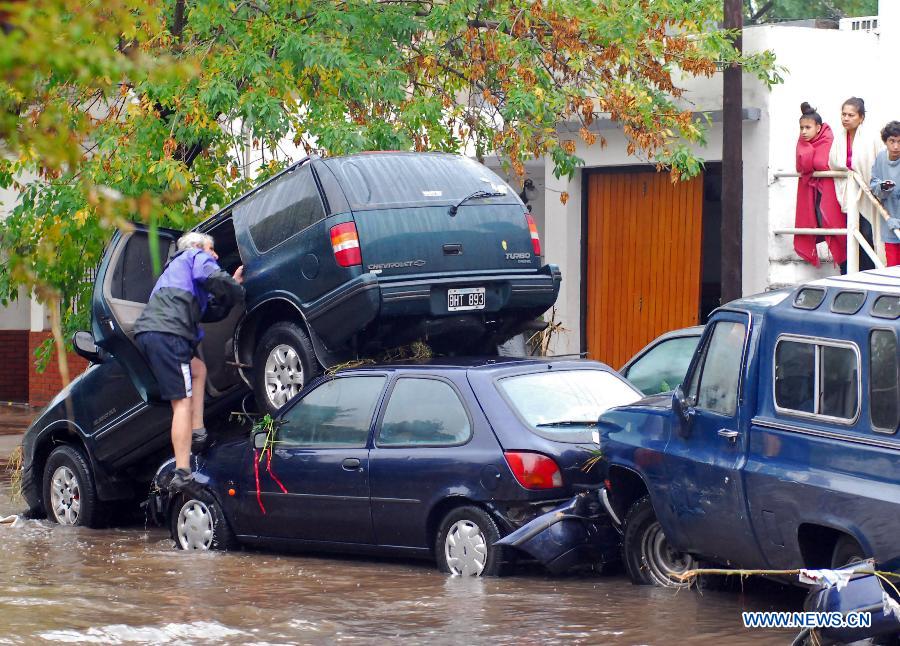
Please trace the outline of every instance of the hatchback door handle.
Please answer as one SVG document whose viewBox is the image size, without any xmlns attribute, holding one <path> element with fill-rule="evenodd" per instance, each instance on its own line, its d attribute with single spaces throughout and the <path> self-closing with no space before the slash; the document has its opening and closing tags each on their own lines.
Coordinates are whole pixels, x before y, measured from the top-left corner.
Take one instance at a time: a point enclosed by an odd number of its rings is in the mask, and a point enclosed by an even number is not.
<svg viewBox="0 0 900 646">
<path fill-rule="evenodd" d="M 734 430 L 726 429 L 721 429 L 717 431 L 719 436 L 728 439 L 732 443 L 736 442 L 739 436 L 739 432 Z"/>
<path fill-rule="evenodd" d="M 346 470 L 358 470 L 361 465 L 361 461 L 356 458 L 345 458 L 342 463 L 342 468 Z"/>
<path fill-rule="evenodd" d="M 443 253 L 446 255 L 462 255 L 462 244 L 443 244 Z"/>
</svg>

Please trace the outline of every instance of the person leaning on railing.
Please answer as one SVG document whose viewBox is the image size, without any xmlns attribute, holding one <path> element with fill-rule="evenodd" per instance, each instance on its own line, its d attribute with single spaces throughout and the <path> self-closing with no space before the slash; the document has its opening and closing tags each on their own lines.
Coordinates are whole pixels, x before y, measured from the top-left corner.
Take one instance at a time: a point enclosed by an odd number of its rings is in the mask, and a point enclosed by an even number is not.
<svg viewBox="0 0 900 646">
<path fill-rule="evenodd" d="M 806 102 L 802 102 L 799 122 L 800 134 L 796 148 L 796 169 L 799 174 L 796 208 L 795 227 L 802 229 L 824 228 L 829 229 L 846 229 L 847 220 L 836 197 L 833 178 L 813 177 L 814 171 L 829 171 L 829 154 L 834 137 L 828 124 L 823 123 L 821 116 Z M 794 239 L 794 248 L 798 255 L 815 266 L 820 265 L 816 245 L 818 236 L 806 234 L 795 234 Z M 842 235 L 826 235 L 825 239 L 835 263 L 841 266 L 841 273 L 846 273 L 847 239 Z"/>
<path fill-rule="evenodd" d="M 884 149 L 876 131 L 872 131 L 865 124 L 866 109 L 863 99 L 856 97 L 849 97 L 843 104 L 841 110 L 841 128 L 836 129 L 834 139 L 830 149 L 829 164 L 832 170 L 842 171 L 853 170 L 860 174 L 866 185 L 870 184 L 872 166 L 878 153 Z M 871 247 L 876 249 L 873 239 L 872 223 L 881 219 L 875 211 L 875 207 L 869 199 L 865 199 L 853 181 L 846 178 L 834 178 L 834 185 L 837 199 L 846 218 L 851 200 L 855 201 L 860 215 L 859 230 Z M 873 269 L 875 265 L 867 253 L 859 253 L 859 270 Z"/>
<path fill-rule="evenodd" d="M 881 231 L 885 246 L 887 266 L 900 265 L 900 239 L 895 231 L 900 228 L 900 191 L 896 188 L 900 180 L 900 121 L 891 121 L 881 131 L 881 138 L 887 148 L 876 156 L 871 173 L 870 187 L 874 195 L 879 198 L 890 216 L 887 220 L 881 219 Z"/>
</svg>

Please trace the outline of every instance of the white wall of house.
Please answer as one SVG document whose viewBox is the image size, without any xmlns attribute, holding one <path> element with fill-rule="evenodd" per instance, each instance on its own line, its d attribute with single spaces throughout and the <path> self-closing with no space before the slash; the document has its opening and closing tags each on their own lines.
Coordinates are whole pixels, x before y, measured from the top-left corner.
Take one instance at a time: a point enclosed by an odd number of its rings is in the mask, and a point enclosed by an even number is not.
<svg viewBox="0 0 900 646">
<path fill-rule="evenodd" d="M 745 52 L 774 50 L 778 64 L 786 68 L 785 82 L 769 91 L 762 82 L 746 74 L 743 78 L 743 108 L 759 115 L 743 122 L 743 294 L 749 294 L 836 273 L 824 245 L 820 246 L 823 262 L 818 270 L 800 260 L 793 251 L 793 237 L 774 235 L 773 230 L 794 226 L 796 179 L 774 177 L 779 172 L 793 172 L 801 101 L 809 101 L 833 128 L 839 128 L 842 101 L 851 96 L 860 96 L 866 100 L 868 126 L 879 130 L 890 119 L 900 119 L 900 85 L 888 80 L 891 75 L 879 61 L 892 61 L 900 51 L 900 0 L 882 0 L 880 34 L 771 25 L 746 28 L 744 35 Z M 557 317 L 566 331 L 555 340 L 554 353 L 577 353 L 581 348 L 580 328 L 581 304 L 582 170 L 571 180 L 553 178 L 551 160 L 545 160 L 545 260 L 561 265 L 564 285 L 557 303 Z M 578 137 L 576 126 L 570 137 L 577 142 L 577 154 L 585 160 L 585 168 L 629 166 L 648 162 L 639 156 L 628 156 L 624 135 L 612 124 L 600 123 L 597 131 L 607 139 L 607 148 L 586 147 Z M 684 101 L 696 111 L 721 111 L 722 78 L 718 73 L 715 77 L 683 79 Z M 721 161 L 722 131 L 721 122 L 711 123 L 706 146 L 695 149 L 706 161 Z M 567 192 L 570 200 L 563 205 L 558 198 L 562 192 Z M 570 130 L 568 124 L 562 124 L 560 131 Z"/>
<path fill-rule="evenodd" d="M 32 308 L 31 301 L 26 290 L 20 289 L 16 300 L 4 307 L 0 306 L 0 330 L 27 330 L 32 328 Z M 16 191 L 5 189 L 0 189 L 0 219 L 4 219 L 14 206 L 18 197 Z"/>
</svg>

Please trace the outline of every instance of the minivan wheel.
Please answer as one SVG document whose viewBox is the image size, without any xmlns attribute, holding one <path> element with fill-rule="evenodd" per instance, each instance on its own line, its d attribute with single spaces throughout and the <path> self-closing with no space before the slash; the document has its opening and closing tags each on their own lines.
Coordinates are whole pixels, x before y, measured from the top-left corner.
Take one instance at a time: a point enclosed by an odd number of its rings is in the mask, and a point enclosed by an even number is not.
<svg viewBox="0 0 900 646">
<path fill-rule="evenodd" d="M 497 576 L 500 571 L 502 556 L 502 548 L 495 545 L 500 537 L 496 523 L 484 510 L 473 506 L 464 506 L 452 510 L 442 521 L 436 540 L 435 551 L 438 568 L 444 572 L 460 576 Z"/>
<path fill-rule="evenodd" d="M 228 550 L 236 547 L 236 541 L 233 533 L 218 504 L 211 495 L 205 493 L 184 495 L 178 498 L 172 507 L 171 526 L 171 534 L 175 541 L 176 547 L 182 550 Z"/>
<path fill-rule="evenodd" d="M 654 585 L 666 587 L 688 587 L 691 583 L 680 580 L 675 576 L 697 567 L 697 563 L 691 555 L 675 550 L 669 545 L 661 526 L 656 517 L 649 496 L 645 496 L 633 504 L 626 517 L 623 541 L 623 560 L 627 572 L 632 582 L 639 585 Z"/>
<path fill-rule="evenodd" d="M 266 412 L 272 414 L 299 392 L 320 370 L 310 339 L 301 326 L 289 321 L 282 321 L 271 326 L 261 337 L 254 353 L 253 362 L 253 376 L 254 392 L 258 405 Z"/>
<path fill-rule="evenodd" d="M 98 527 L 101 523 L 101 504 L 98 499 L 90 467 L 80 450 L 68 445 L 62 445 L 54 449 L 50 454 L 45 465 L 43 476 L 43 504 L 48 519 L 61 525 L 75 526 Z"/>
</svg>

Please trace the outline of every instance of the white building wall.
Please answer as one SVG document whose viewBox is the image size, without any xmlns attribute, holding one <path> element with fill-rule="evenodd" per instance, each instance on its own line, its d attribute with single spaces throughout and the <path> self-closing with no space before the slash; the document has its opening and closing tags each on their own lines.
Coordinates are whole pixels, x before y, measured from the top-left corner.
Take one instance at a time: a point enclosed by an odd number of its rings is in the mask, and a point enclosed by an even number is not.
<svg viewBox="0 0 900 646">
<path fill-rule="evenodd" d="M 881 37 L 873 33 L 778 26 L 755 26 L 744 30 L 744 47 L 747 52 L 775 50 L 777 63 L 785 68 L 785 82 L 769 91 L 764 84 L 748 74 L 743 77 L 743 109 L 760 109 L 759 119 L 743 121 L 743 294 L 749 294 L 836 273 L 822 244 L 823 265 L 817 269 L 800 260 L 793 251 L 793 236 L 776 236 L 772 230 L 794 226 L 797 179 L 775 179 L 777 172 L 794 172 L 800 102 L 808 100 L 834 129 L 840 126 L 841 103 L 850 96 L 861 96 L 866 102 L 868 122 L 879 129 L 888 119 L 899 119 L 900 107 L 900 84 L 887 82 L 882 61 L 895 59 L 900 50 L 900 0 L 882 0 Z M 552 161 L 545 160 L 546 187 L 545 206 L 547 261 L 561 265 L 564 285 L 557 304 L 557 318 L 568 331 L 555 342 L 554 353 L 572 353 L 580 351 L 581 273 L 582 172 L 571 182 L 552 178 Z M 648 160 L 626 154 L 626 140 L 619 129 L 600 129 L 608 144 L 605 150 L 596 145 L 587 149 L 575 131 L 570 134 L 577 144 L 577 154 L 585 160 L 585 169 L 643 164 Z M 680 84 L 686 89 L 684 101 L 697 112 L 722 110 L 722 79 L 718 74 L 711 78 L 688 78 Z M 720 121 L 710 124 L 706 147 L 697 147 L 695 152 L 708 161 L 721 161 L 722 129 Z M 560 204 L 559 194 L 565 190 L 570 195 L 567 205 Z"/>
<path fill-rule="evenodd" d="M 0 329 L 9 330 L 26 330 L 31 328 L 32 307 L 26 291 L 20 288 L 18 299 L 10 303 L 6 307 L 0 306 Z M 17 194 L 14 190 L 0 189 L 0 219 L 4 219 L 14 206 L 17 199 Z"/>
</svg>

